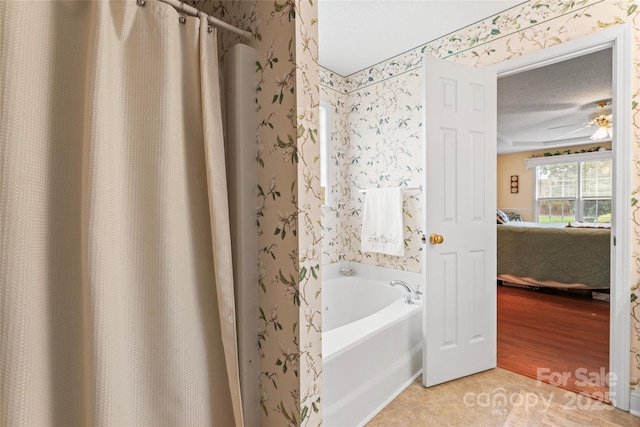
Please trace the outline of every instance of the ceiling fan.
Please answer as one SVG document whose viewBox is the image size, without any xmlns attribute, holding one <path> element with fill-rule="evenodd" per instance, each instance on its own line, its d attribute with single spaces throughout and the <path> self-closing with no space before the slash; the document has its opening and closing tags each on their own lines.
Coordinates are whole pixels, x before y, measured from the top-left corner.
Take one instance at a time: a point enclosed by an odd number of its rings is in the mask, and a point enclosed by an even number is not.
<svg viewBox="0 0 640 427">
<path fill-rule="evenodd" d="M 612 128 L 613 124 L 612 115 L 612 109 L 607 108 L 610 104 L 610 100 L 603 100 L 595 103 L 599 110 L 589 115 L 589 122 L 582 123 L 581 127 L 570 132 L 559 136 L 552 140 L 559 140 L 564 139 L 568 136 L 588 128 L 595 126 L 597 126 L 596 131 L 590 136 L 590 140 L 599 141 L 612 138 Z M 556 129 L 568 126 L 560 126 L 553 128 L 548 129 Z M 571 127 L 575 125 L 567 125 Z"/>
</svg>

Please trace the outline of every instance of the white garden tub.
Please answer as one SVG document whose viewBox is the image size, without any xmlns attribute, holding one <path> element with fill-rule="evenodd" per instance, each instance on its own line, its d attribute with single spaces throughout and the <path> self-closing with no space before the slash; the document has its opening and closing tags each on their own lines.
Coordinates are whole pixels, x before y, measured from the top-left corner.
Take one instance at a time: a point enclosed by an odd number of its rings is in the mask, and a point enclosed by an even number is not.
<svg viewBox="0 0 640 427">
<path fill-rule="evenodd" d="M 355 275 L 348 277 L 339 274 L 339 266 L 328 266 L 323 272 L 323 334 L 322 338 L 323 364 L 323 425 L 328 427 L 349 426 L 360 426 L 366 423 L 415 379 L 422 371 L 422 302 L 412 305 L 405 304 L 406 291 L 400 286 L 391 287 L 388 282 L 398 279 L 414 285 L 419 283 L 420 275 L 377 267 L 352 264 Z"/>
</svg>

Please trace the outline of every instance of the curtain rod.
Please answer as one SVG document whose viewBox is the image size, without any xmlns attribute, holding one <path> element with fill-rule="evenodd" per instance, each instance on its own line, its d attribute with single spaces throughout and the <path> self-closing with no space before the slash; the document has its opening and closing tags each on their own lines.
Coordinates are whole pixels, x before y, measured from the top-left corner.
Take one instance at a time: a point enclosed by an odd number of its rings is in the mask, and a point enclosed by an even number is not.
<svg viewBox="0 0 640 427">
<path fill-rule="evenodd" d="M 252 33 L 240 29 L 228 23 L 209 15 L 182 1 L 178 0 L 157 0 L 170 5 L 180 12 L 182 12 L 190 16 L 199 16 L 203 15 L 207 17 L 208 22 L 212 25 L 238 34 L 247 39 L 252 39 Z M 139 5 L 144 5 L 145 0 L 137 0 Z"/>
</svg>

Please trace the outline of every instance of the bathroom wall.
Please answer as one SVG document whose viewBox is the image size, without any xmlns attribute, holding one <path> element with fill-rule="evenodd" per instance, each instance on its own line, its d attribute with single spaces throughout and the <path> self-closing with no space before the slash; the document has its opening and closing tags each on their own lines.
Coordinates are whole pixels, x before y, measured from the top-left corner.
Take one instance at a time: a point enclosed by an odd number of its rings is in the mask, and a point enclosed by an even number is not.
<svg viewBox="0 0 640 427">
<path fill-rule="evenodd" d="M 334 183 L 331 190 L 333 204 L 322 209 L 323 242 L 322 251 L 322 263 L 328 264 L 344 260 L 416 272 L 421 272 L 421 237 L 423 228 L 422 195 L 421 191 L 405 191 L 403 204 L 405 256 L 395 256 L 361 251 L 360 233 L 365 195 L 358 190 L 379 187 L 420 187 L 423 181 L 422 150 L 422 108 L 421 97 L 422 79 L 420 70 L 414 70 L 374 83 L 357 87 L 349 86 L 347 80 L 327 70 L 321 70 L 321 99 L 326 101 L 332 106 L 331 153 L 330 164 Z"/>
<path fill-rule="evenodd" d="M 258 236 L 258 252 L 259 278 L 254 290 L 259 294 L 259 311 L 257 315 L 259 356 L 259 377 L 256 381 L 260 389 L 259 408 L 261 426 L 316 426 L 322 423 L 320 395 L 321 364 L 320 227 L 320 203 L 318 119 L 319 103 L 317 45 L 317 3 L 311 0 L 279 1 L 270 2 L 255 0 L 193 0 L 199 8 L 238 27 L 253 32 L 253 39 L 244 42 L 256 48 L 256 164 L 258 184 L 256 191 L 256 232 Z M 220 53 L 223 61 L 225 51 L 241 39 L 227 31 L 220 31 Z"/>
<path fill-rule="evenodd" d="M 425 54 L 474 66 L 483 67 L 575 39 L 610 27 L 627 23 L 633 26 L 635 37 L 633 44 L 634 59 L 632 98 L 634 140 L 628 143 L 632 145 L 631 168 L 631 182 L 632 194 L 628 194 L 632 211 L 632 263 L 633 269 L 629 286 L 631 298 L 631 388 L 640 392 L 640 245 L 640 205 L 638 199 L 640 168 L 640 108 L 638 108 L 640 79 L 640 15 L 638 11 L 639 1 L 603 1 L 599 0 L 557 1 L 534 0 L 523 4 L 415 48 L 374 66 L 348 76 L 339 83 L 340 77 L 335 75 L 321 79 L 322 93 L 326 95 L 328 86 L 342 87 L 345 94 L 363 91 L 412 72 L 418 72 L 422 55 Z M 344 257 L 348 260 L 357 253 L 357 234 L 349 220 L 340 218 L 345 224 L 345 242 Z M 371 141 L 364 145 L 349 144 L 345 150 L 355 150 L 350 156 L 359 160 L 358 152 L 363 152 L 363 158 L 369 157 L 368 148 Z M 328 249 L 324 246 L 322 263 L 332 262 L 342 249 Z M 349 202 L 345 201 L 346 214 L 357 219 L 358 212 L 350 212 L 347 208 L 357 209 L 358 200 L 352 196 Z M 373 125 L 366 110 L 349 111 L 348 114 L 364 114 L 369 124 Z M 408 105 L 417 105 L 420 94 L 416 93 L 414 98 L 403 100 Z M 365 182 L 355 181 L 352 188 L 369 183 L 365 178 Z M 384 264 L 389 260 L 367 260 Z M 361 104 L 353 100 L 351 105 L 359 108 Z M 330 70 L 324 70 L 324 76 L 331 76 Z M 362 175 L 356 172 L 354 176 L 362 180 Z M 349 122 L 359 121 L 354 117 L 350 117 Z M 413 262 L 409 262 L 407 269 L 412 269 Z M 368 100 L 370 94 L 362 97 Z"/>
<path fill-rule="evenodd" d="M 331 264 L 346 260 L 346 249 L 345 221 L 347 214 L 347 203 L 350 199 L 349 176 L 349 171 L 346 159 L 349 153 L 349 116 L 346 109 L 349 95 L 342 89 L 343 78 L 320 68 L 320 96 L 328 111 L 330 130 L 328 149 L 330 154 L 327 160 L 329 164 L 330 185 L 327 189 L 327 199 L 329 203 L 322 206 L 321 214 L 322 240 L 321 244 L 322 256 L 322 264 Z"/>
<path fill-rule="evenodd" d="M 313 12 L 294 13 L 301 3 L 246 1 L 193 0 L 209 8 L 218 16 L 255 32 L 256 36 L 251 42 L 258 50 L 257 79 L 258 128 L 257 143 L 257 164 L 260 186 L 257 197 L 260 240 L 259 258 L 262 273 L 257 289 L 261 296 L 260 324 L 262 401 L 263 425 L 317 425 L 320 418 L 312 403 L 319 407 L 319 370 L 321 349 L 319 336 L 301 336 L 301 331 L 319 331 L 321 327 L 314 315 L 320 289 L 319 280 L 314 279 L 300 289 L 297 275 L 301 269 L 303 254 L 317 250 L 321 237 L 313 231 L 304 233 L 312 238 L 299 240 L 288 227 L 285 237 L 274 229 L 289 215 L 294 214 L 293 225 L 301 215 L 307 223 L 321 220 L 319 202 L 298 200 L 298 187 L 304 188 L 304 182 L 312 182 L 309 194 L 319 191 L 313 178 L 309 181 L 297 174 L 307 168 L 311 176 L 320 175 L 312 165 L 317 158 L 312 149 L 303 153 L 306 165 L 294 162 L 293 151 L 298 155 L 297 123 L 299 111 L 298 100 L 293 101 L 292 91 L 310 94 L 306 105 L 314 105 L 312 86 L 293 70 L 298 66 L 307 73 L 312 71 L 314 59 L 296 58 L 298 48 L 317 52 Z M 634 29 L 635 39 L 633 43 L 634 59 L 632 98 L 634 140 L 629 142 L 632 146 L 631 164 L 633 193 L 628 195 L 632 208 L 632 280 L 630 284 L 632 337 L 631 372 L 631 387 L 640 392 L 640 248 L 640 204 L 637 199 L 640 170 L 640 111 L 638 107 L 640 74 L 640 16 L 637 10 L 639 1 L 593 0 L 566 1 L 533 0 L 425 44 L 344 79 L 345 94 L 417 70 L 423 52 L 433 56 L 482 67 L 571 40 L 612 26 L 630 23 Z M 307 213 L 298 214 L 298 207 L 311 206 Z M 284 372 L 283 358 L 287 361 L 288 371 Z M 312 415 L 300 421 L 302 413 Z M 297 306 L 298 298 L 305 303 Z"/>
</svg>

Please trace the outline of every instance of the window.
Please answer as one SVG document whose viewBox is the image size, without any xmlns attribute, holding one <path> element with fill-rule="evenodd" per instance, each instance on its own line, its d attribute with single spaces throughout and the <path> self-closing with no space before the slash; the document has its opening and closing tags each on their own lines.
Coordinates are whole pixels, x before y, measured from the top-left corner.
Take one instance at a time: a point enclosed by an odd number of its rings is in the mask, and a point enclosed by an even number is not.
<svg viewBox="0 0 640 427">
<path fill-rule="evenodd" d="M 599 157 L 610 157 L 591 160 L 585 159 L 579 161 L 562 163 L 542 164 L 536 166 L 536 217 L 538 222 L 545 223 L 566 223 L 575 221 L 594 222 L 611 222 L 612 172 L 612 162 L 609 151 L 609 156 L 596 156 Z"/>
<path fill-rule="evenodd" d="M 320 154 L 320 169 L 321 201 L 322 205 L 330 205 L 331 187 L 329 166 L 330 160 L 330 146 L 331 134 L 330 105 L 324 102 L 321 102 L 319 112 Z"/>
</svg>

